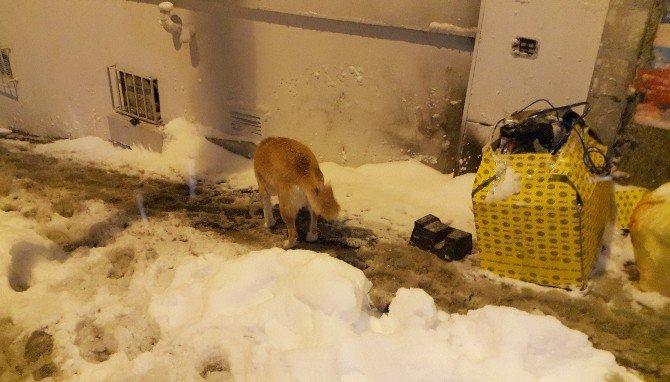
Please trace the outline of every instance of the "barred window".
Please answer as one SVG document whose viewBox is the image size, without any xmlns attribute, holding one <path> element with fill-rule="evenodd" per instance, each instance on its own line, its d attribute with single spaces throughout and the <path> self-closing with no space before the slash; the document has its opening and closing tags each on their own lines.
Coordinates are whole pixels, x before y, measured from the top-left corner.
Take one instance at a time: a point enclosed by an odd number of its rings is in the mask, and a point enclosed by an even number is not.
<svg viewBox="0 0 670 382">
<path fill-rule="evenodd" d="M 158 80 L 155 78 L 142 76 L 120 69 L 114 65 L 107 68 L 113 109 L 118 113 L 132 117 L 147 122 L 154 124 L 161 124 L 160 104 L 158 86 Z"/>
<path fill-rule="evenodd" d="M 11 68 L 10 59 L 9 52 L 10 54 L 10 48 L 0 48 L 0 71 L 2 78 L 3 82 L 14 80 L 13 73 Z"/>
</svg>

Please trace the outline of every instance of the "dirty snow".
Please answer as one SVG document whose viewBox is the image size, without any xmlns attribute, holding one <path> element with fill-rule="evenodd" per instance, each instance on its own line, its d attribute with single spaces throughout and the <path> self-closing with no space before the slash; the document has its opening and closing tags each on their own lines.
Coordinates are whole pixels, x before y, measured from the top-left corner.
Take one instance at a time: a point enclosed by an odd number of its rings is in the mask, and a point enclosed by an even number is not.
<svg viewBox="0 0 670 382">
<path fill-rule="evenodd" d="M 491 381 L 601 381 L 618 374 L 625 380 L 639 380 L 615 362 L 613 354 L 594 348 L 585 334 L 569 329 L 552 316 L 534 315 L 509 307 L 489 306 L 460 315 L 437 310 L 432 297 L 422 290 L 399 288 L 387 314 L 380 315 L 370 308 L 367 292 L 372 286 L 361 271 L 328 255 L 305 250 L 286 251 L 274 248 L 257 251 L 192 228 L 172 218 L 133 222 L 110 244 L 94 248 L 80 247 L 67 256 L 54 242 L 55 233 L 76 237 L 108 219 L 117 211 L 96 201 L 65 215 L 51 211 L 45 201 L 25 193 L 22 207 L 0 212 L 0 317 L 9 317 L 27 333 L 44 328 L 54 339 L 54 359 L 59 366 L 58 380 L 163 381 L 216 380 L 393 381 Z M 358 219 L 380 229 L 384 224 L 406 239 L 408 223 L 430 212 L 459 228 L 475 233 L 470 200 L 473 174 L 452 178 L 412 160 L 347 168 L 329 162 L 321 165 L 326 178 L 332 183 L 346 219 Z M 242 188 L 255 185 L 250 161 L 229 153 L 201 138 L 202 128 L 181 119 L 166 125 L 167 137 L 164 153 L 121 149 L 96 138 L 84 138 L 37 146 L 37 152 L 84 161 L 135 174 L 142 173 L 188 182 L 190 162 L 201 179 L 228 178 L 231 185 Z M 627 237 L 612 245 L 611 258 L 619 264 L 630 257 Z M 25 212 L 44 202 L 41 217 Z M 666 300 L 645 294 L 646 304 Z M 3 370 L 0 379 L 9 378 L 12 370 Z M 12 192 L 3 199 L 18 198 Z"/>
</svg>

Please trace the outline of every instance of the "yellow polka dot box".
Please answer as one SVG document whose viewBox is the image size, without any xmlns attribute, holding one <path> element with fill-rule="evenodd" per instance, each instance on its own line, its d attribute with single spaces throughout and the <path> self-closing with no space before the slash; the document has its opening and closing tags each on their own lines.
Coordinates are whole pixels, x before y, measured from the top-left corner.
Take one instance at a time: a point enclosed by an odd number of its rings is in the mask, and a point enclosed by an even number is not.
<svg viewBox="0 0 670 382">
<path fill-rule="evenodd" d="M 616 207 L 616 224 L 619 229 L 628 229 L 633 212 L 638 203 L 649 190 L 648 189 L 629 185 L 628 186 L 616 185 L 614 191 L 614 196 Z"/>
<path fill-rule="evenodd" d="M 603 147 L 587 134 L 583 136 L 586 145 L 582 145 L 579 135 L 573 131 L 557 154 L 543 153 L 497 154 L 489 148 L 484 150 L 483 157 L 475 179 L 472 194 L 480 263 L 481 267 L 500 275 L 542 285 L 568 288 L 586 285 L 593 264 L 599 251 L 604 230 L 610 218 L 612 191 L 612 182 L 606 177 L 600 177 L 590 172 L 584 160 L 584 147 L 597 147 L 604 151 Z"/>
</svg>

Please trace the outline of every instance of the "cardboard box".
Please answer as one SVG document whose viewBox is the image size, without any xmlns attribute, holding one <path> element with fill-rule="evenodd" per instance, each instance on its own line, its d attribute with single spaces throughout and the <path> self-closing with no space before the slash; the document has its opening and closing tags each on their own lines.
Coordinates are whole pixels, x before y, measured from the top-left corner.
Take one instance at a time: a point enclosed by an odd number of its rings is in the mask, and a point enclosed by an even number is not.
<svg viewBox="0 0 670 382">
<path fill-rule="evenodd" d="M 591 268 L 601 247 L 602 234 L 610 217 L 612 183 L 591 173 L 583 161 L 583 148 L 577 134 L 573 131 L 560 151 L 555 155 L 544 153 L 505 154 L 497 155 L 489 148 L 483 154 L 482 162 L 476 174 L 472 195 L 480 262 L 481 267 L 503 276 L 543 285 L 561 287 L 584 286 L 589 278 Z M 496 200 L 488 196 L 490 191 L 501 183 L 501 168 L 508 168 L 520 175 L 519 192 L 501 200 Z M 587 146 L 600 145 L 588 136 L 584 136 Z"/>
<path fill-rule="evenodd" d="M 633 211 L 643 196 L 649 192 L 649 189 L 633 186 L 623 186 L 615 185 L 614 197 L 616 206 L 616 226 L 621 229 L 628 229 Z"/>
</svg>

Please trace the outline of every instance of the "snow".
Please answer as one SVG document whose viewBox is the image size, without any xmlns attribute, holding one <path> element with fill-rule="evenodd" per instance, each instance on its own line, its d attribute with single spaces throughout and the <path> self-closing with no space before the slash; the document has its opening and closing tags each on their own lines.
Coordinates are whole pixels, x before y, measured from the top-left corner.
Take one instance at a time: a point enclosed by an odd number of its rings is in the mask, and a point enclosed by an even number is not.
<svg viewBox="0 0 670 382">
<path fill-rule="evenodd" d="M 36 264 L 30 288 L 24 292 L 13 291 L 4 276 L 0 285 L 0 303 L 4 314 L 28 327 L 49 327 L 61 356 L 70 359 L 62 366 L 65 378 L 74 381 L 105 380 L 199 381 L 202 369 L 213 361 L 236 380 L 311 381 L 444 381 L 562 381 L 566 380 L 599 381 L 611 373 L 627 374 L 617 365 L 612 354 L 593 348 L 585 334 L 566 328 L 554 317 L 528 314 L 512 308 L 490 306 L 461 315 L 438 311 L 432 298 L 421 289 L 399 289 L 386 314 L 378 317 L 369 310 L 367 293 L 371 285 L 362 272 L 330 256 L 305 250 L 286 251 L 276 248 L 252 252 L 234 243 L 211 243 L 216 250 L 191 257 L 180 247 L 156 248 L 158 256 L 153 263 L 139 258 L 125 288 L 98 274 L 115 248 L 100 247 L 62 262 L 43 261 Z M 87 325 L 100 328 L 115 351 L 105 362 L 91 363 L 70 339 Z M 3 248 L 14 248 L 19 242 L 32 242 L 46 249 L 48 241 L 30 228 L 32 223 L 19 214 L 2 212 Z M 121 238 L 122 245 L 152 246 L 134 235 L 173 228 L 159 223 L 150 230 L 138 222 Z M 151 350 L 137 349 L 145 334 L 157 337 Z M 154 322 L 160 329 L 148 330 Z M 64 288 L 73 282 L 80 287 Z"/>
<path fill-rule="evenodd" d="M 513 308 L 489 306 L 461 315 L 438 310 L 432 297 L 421 289 L 399 288 L 387 314 L 380 315 L 371 309 L 367 293 L 372 285 L 363 272 L 331 256 L 306 250 L 263 249 L 255 251 L 236 243 L 226 242 L 219 236 L 193 229 L 174 217 L 138 221 L 127 227 L 113 243 L 94 248 L 80 247 L 67 258 L 53 241 L 54 231 L 74 238 L 110 218 L 117 211 L 101 201 L 89 201 L 69 217 L 47 212 L 43 219 L 27 218 L 24 210 L 0 211 L 0 317 L 7 316 L 29 331 L 45 328 L 52 336 L 63 379 L 75 381 L 194 381 L 198 380 L 277 381 L 600 381 L 617 374 L 627 381 L 639 380 L 618 364 L 611 353 L 594 348 L 585 334 L 565 327 L 555 317 L 530 314 Z M 407 239 L 412 221 L 430 212 L 461 229 L 474 233 L 470 196 L 474 174 L 451 178 L 412 160 L 348 168 L 327 162 L 320 167 L 333 186 L 345 219 L 356 219 L 382 233 L 385 226 Z M 125 150 L 91 137 L 36 146 L 37 152 L 84 161 L 125 172 L 160 176 L 188 183 L 190 165 L 201 179 L 226 179 L 232 187 L 256 187 L 250 160 L 233 155 L 199 137 L 204 128 L 181 119 L 168 123 L 165 149 L 161 155 L 139 149 Z M 620 264 L 630 257 L 629 240 L 621 237 L 611 251 L 612 264 Z M 35 208 L 49 202 L 26 192 L 15 201 Z M 645 305 L 664 300 L 645 293 Z M 10 279 L 30 288 L 18 292 Z M 106 359 L 94 361 L 104 349 L 109 353 Z"/>
<path fill-rule="evenodd" d="M 362 220 L 382 224 L 400 234 L 405 238 L 409 238 L 414 221 L 428 214 L 432 214 L 440 218 L 444 223 L 469 232 L 475 231 L 470 194 L 474 180 L 474 173 L 455 177 L 449 174 L 443 174 L 415 160 L 408 160 L 376 164 L 363 165 L 355 168 L 342 166 L 329 162 L 320 165 L 326 181 L 332 183 L 336 199 L 340 202 L 343 219 L 348 220 Z M 256 183 L 252 169 L 234 175 L 229 180 L 231 185 L 241 188 L 254 187 Z"/>
<path fill-rule="evenodd" d="M 487 202 L 501 201 L 507 199 L 508 197 L 521 191 L 521 174 L 515 171 L 513 167 L 508 165 L 504 160 L 496 159 L 496 177 L 489 192 L 486 197 Z"/>
<path fill-rule="evenodd" d="M 164 143 L 162 152 L 158 153 L 141 147 L 135 147 L 131 150 L 124 150 L 100 138 L 91 136 L 68 140 L 62 140 L 36 147 L 36 152 L 64 158 L 73 158 L 116 169 L 125 169 L 132 173 L 141 173 L 149 175 L 159 176 L 175 181 L 185 180 L 191 177 L 202 178 L 206 175 L 213 181 L 220 180 L 242 168 L 250 167 L 249 160 L 228 151 L 207 140 L 205 136 L 217 136 L 216 132 L 202 125 L 190 122 L 183 117 L 172 121 L 164 126 Z"/>
<path fill-rule="evenodd" d="M 440 33 L 466 37 L 474 37 L 477 32 L 477 27 L 467 28 L 461 27 L 451 24 L 447 23 L 431 22 L 429 25 L 429 30 L 431 31 Z"/>
</svg>

